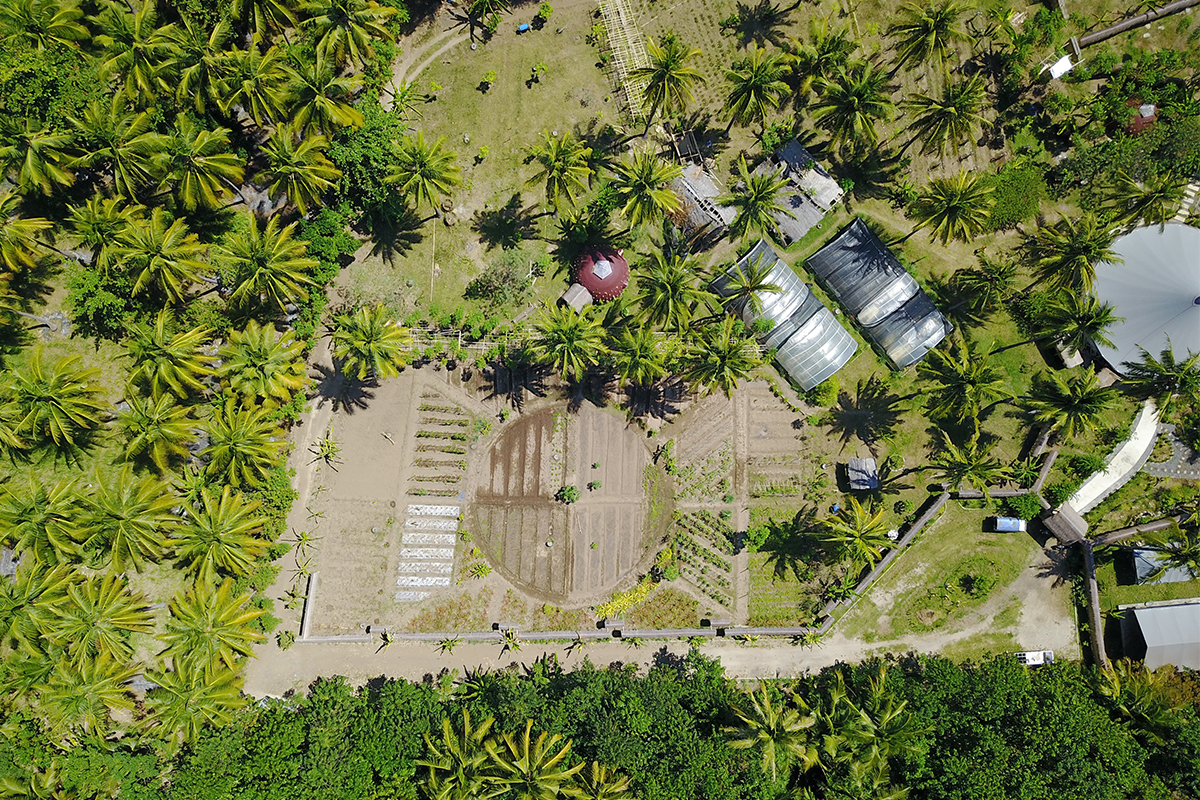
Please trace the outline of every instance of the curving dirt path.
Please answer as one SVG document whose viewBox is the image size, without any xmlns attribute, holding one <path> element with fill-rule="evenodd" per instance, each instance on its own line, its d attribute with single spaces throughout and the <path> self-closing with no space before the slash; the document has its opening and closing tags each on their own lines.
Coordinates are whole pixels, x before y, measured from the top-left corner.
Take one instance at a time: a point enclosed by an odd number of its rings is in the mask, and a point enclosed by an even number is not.
<svg viewBox="0 0 1200 800">
<path fill-rule="evenodd" d="M 404 81 L 412 81 L 436 59 L 454 47 L 468 40 L 470 34 L 463 32 L 456 32 L 455 26 L 441 31 L 412 50 L 407 50 L 393 65 L 391 82 L 385 87 L 385 93 L 393 93 L 397 85 Z M 431 54 L 425 57 L 434 47 L 438 48 Z M 414 69 L 413 65 L 424 58 Z"/>
</svg>

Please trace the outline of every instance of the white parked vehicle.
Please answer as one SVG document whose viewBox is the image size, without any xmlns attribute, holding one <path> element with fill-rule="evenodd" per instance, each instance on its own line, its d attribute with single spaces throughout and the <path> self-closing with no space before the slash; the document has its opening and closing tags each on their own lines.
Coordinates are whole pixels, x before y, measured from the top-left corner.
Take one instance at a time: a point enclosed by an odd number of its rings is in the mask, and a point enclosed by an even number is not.
<svg viewBox="0 0 1200 800">
<path fill-rule="evenodd" d="M 1054 652 L 1050 650 L 1042 651 L 1027 651 L 1019 652 L 1015 654 L 1018 661 L 1022 664 L 1028 666 L 1039 666 L 1054 662 Z"/>
</svg>

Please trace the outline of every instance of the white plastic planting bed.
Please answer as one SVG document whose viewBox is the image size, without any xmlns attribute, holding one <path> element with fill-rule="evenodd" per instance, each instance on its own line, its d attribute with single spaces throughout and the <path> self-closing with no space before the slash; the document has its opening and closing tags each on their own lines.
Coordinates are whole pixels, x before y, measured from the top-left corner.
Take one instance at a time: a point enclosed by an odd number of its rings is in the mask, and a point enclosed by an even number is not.
<svg viewBox="0 0 1200 800">
<path fill-rule="evenodd" d="M 460 506 L 454 505 L 428 505 L 414 504 L 407 507 L 407 516 L 414 516 L 452 517 L 457 518 L 460 512 Z"/>
</svg>

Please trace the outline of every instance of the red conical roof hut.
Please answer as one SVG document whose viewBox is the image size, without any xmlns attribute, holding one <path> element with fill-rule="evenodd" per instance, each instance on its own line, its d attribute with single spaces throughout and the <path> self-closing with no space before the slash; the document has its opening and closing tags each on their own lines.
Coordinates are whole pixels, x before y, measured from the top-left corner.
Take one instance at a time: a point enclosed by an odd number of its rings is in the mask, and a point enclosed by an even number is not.
<svg viewBox="0 0 1200 800">
<path fill-rule="evenodd" d="M 584 287 L 596 302 L 610 301 L 619 296 L 629 283 L 629 266 L 621 250 L 601 246 L 586 248 L 575 262 L 573 273 L 573 281 Z"/>
</svg>

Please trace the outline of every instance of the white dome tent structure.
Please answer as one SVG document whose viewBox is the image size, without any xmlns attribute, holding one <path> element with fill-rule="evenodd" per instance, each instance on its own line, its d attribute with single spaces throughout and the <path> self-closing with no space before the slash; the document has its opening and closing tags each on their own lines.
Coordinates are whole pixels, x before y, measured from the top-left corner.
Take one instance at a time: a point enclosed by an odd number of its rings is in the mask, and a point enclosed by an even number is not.
<svg viewBox="0 0 1200 800">
<path fill-rule="evenodd" d="M 1169 346 L 1179 359 L 1191 352 L 1200 352 L 1200 229 L 1177 223 L 1170 223 L 1162 227 L 1145 227 L 1136 229 L 1116 240 L 1112 249 L 1123 259 L 1123 263 L 1102 263 L 1096 266 L 1095 292 L 1098 299 L 1111 305 L 1123 320 L 1112 327 L 1108 335 L 1114 347 L 1094 343 L 1104 359 L 1115 372 L 1124 373 L 1124 363 L 1140 361 L 1142 347 L 1156 357 Z"/>
</svg>

